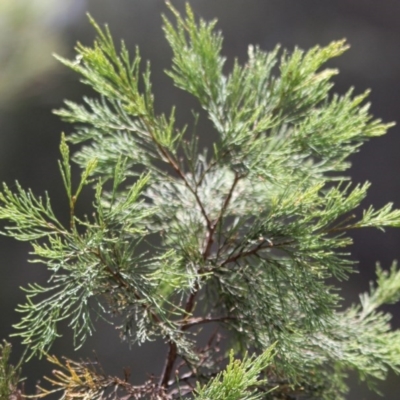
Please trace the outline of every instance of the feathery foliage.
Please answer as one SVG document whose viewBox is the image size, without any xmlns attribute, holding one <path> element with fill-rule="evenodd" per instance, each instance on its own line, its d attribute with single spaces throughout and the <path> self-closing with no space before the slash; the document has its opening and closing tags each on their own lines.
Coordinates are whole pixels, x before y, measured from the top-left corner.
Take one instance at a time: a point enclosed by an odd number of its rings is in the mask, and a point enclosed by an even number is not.
<svg viewBox="0 0 400 400">
<path fill-rule="evenodd" d="M 20 375 L 20 364 L 16 367 L 12 366 L 9 362 L 11 351 L 11 345 L 4 341 L 2 345 L 0 345 L 0 399 L 18 400 L 22 400 L 21 392 L 18 388 L 18 384 L 21 382 Z"/>
<path fill-rule="evenodd" d="M 343 399 L 347 391 L 346 380 L 348 371 L 353 370 L 372 387 L 390 371 L 400 372 L 400 332 L 390 330 L 389 315 L 378 310 L 380 306 L 400 301 L 400 271 L 394 263 L 389 273 L 377 268 L 378 279 L 368 294 L 362 294 L 360 304 L 340 312 L 342 298 L 337 287 L 327 284 L 327 279 L 344 280 L 355 270 L 346 248 L 352 243 L 347 234 L 351 229 L 400 227 L 400 212 L 389 204 L 380 209 L 368 208 L 357 218 L 356 211 L 367 194 L 369 183 L 353 185 L 343 173 L 350 167 L 348 159 L 368 138 L 383 135 L 391 125 L 371 117 L 365 94 L 355 96 L 352 89 L 343 96 L 331 95 L 333 69 L 322 69 L 326 62 L 349 48 L 343 40 L 309 50 L 282 51 L 277 47 L 269 53 L 250 45 L 247 64 L 235 63 L 230 74 L 225 73 L 221 34 L 215 30 L 216 22 L 197 21 L 189 5 L 184 17 L 168 2 L 176 23 L 164 17 L 164 32 L 173 52 L 172 67 L 167 73 L 177 87 L 193 95 L 213 125 L 213 149 L 207 153 L 198 149 L 198 137 L 176 126 L 174 108 L 168 116 L 156 114 L 151 87 L 149 66 L 142 72 L 138 49 L 132 60 L 123 41 L 118 51 L 107 26 L 103 29 L 90 19 L 98 35 L 92 48 L 78 43 L 76 60 L 57 59 L 76 72 L 100 97 L 84 99 L 83 105 L 67 101 L 64 108 L 56 112 L 63 120 L 76 124 L 74 133 L 62 138 L 60 169 L 69 202 L 70 224 L 64 227 L 54 215 L 49 197 L 40 198 L 18 186 L 14 192 L 5 185 L 0 195 L 0 218 L 9 222 L 3 233 L 32 244 L 31 261 L 45 264 L 52 275 L 45 288 L 33 283 L 26 289 L 28 302 L 17 309 L 23 315 L 16 329 L 32 356 L 47 352 L 59 334 L 58 323 L 66 319 L 74 333 L 77 349 L 93 331 L 92 316 L 121 316 L 121 336 L 131 344 L 162 338 L 168 347 L 162 374 L 138 387 L 79 362 L 48 357 L 58 368 L 50 380 L 64 399 L 163 399 L 184 398 L 233 400 L 278 399 Z M 82 217 L 75 214 L 75 205 L 84 186 L 94 187 L 93 215 Z M 83 145 L 73 158 L 83 171 L 77 189 L 72 185 L 68 142 Z M 214 333 L 205 347 L 199 347 L 198 334 L 207 324 L 218 325 L 229 333 L 228 339 Z M 53 391 L 41 389 L 41 398 Z"/>
</svg>

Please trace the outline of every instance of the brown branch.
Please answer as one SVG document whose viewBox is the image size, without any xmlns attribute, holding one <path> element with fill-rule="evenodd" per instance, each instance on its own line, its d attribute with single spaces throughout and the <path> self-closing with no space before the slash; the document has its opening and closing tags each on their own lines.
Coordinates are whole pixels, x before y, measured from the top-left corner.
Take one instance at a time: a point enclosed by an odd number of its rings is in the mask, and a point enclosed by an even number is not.
<svg viewBox="0 0 400 400">
<path fill-rule="evenodd" d="M 235 172 L 235 176 L 232 184 L 228 194 L 222 206 L 218 216 L 209 229 L 206 245 L 204 250 L 203 255 L 204 260 L 207 259 L 210 253 L 212 245 L 214 240 L 213 238 L 215 231 L 223 216 L 230 202 L 235 188 L 238 182 L 241 178 L 237 172 Z"/>
<path fill-rule="evenodd" d="M 185 185 L 194 196 L 204 218 L 206 222 L 208 230 L 209 229 L 211 229 L 211 222 L 198 195 L 197 190 L 196 190 L 192 188 L 183 172 L 177 163 L 166 150 L 155 141 L 157 146 L 163 155 L 171 166 L 183 181 L 184 181 Z"/>
<path fill-rule="evenodd" d="M 350 215 L 336 225 L 331 228 L 327 229 L 326 232 L 329 233 L 344 231 L 351 229 L 358 228 L 357 223 L 353 225 L 345 225 L 347 222 L 356 217 L 353 213 L 352 215 Z"/>
<path fill-rule="evenodd" d="M 159 387 L 168 387 L 168 382 L 172 372 L 173 366 L 176 360 L 178 354 L 177 353 L 177 344 L 171 341 L 169 343 L 169 349 L 165 364 L 164 365 L 163 371 L 161 375 L 159 383 Z"/>
<path fill-rule="evenodd" d="M 198 195 L 197 190 L 192 188 L 183 172 L 176 161 L 161 144 L 157 141 L 151 128 L 151 123 L 143 119 L 144 124 L 145 124 L 149 134 L 156 146 L 158 150 L 168 163 L 183 181 L 185 185 L 194 196 L 198 205 L 199 205 L 202 214 L 206 222 L 208 230 L 211 228 L 211 222 Z"/>
<path fill-rule="evenodd" d="M 268 242 L 262 241 L 254 248 L 250 250 L 240 252 L 233 256 L 228 257 L 225 261 L 221 263 L 221 267 L 229 263 L 234 262 L 242 258 L 256 254 L 259 251 L 263 249 L 272 247 L 271 245 L 263 246 Z"/>
<path fill-rule="evenodd" d="M 229 152 L 229 150 L 226 150 L 219 155 L 221 156 L 217 159 L 213 159 L 215 160 L 210 161 L 206 168 L 204 170 L 196 184 L 198 186 L 200 185 L 207 174 L 218 162 L 219 160 L 224 158 Z"/>
<path fill-rule="evenodd" d="M 98 248 L 97 250 L 92 252 L 100 259 L 100 260 L 102 264 L 106 267 L 107 271 L 111 274 L 115 281 L 122 287 L 132 292 L 137 300 L 141 302 L 142 299 L 138 293 L 126 282 L 119 272 L 113 270 L 108 264 L 104 258 L 100 250 Z M 149 309 L 150 314 L 155 322 L 160 325 L 162 322 L 158 315 L 152 311 L 150 310 Z M 143 303 L 142 302 L 142 307 L 146 310 L 148 310 L 149 306 Z"/>
<path fill-rule="evenodd" d="M 235 176 L 231 187 L 227 197 L 226 198 L 222 208 L 220 212 L 220 214 L 217 220 L 217 222 L 221 219 L 228 206 L 230 202 L 235 188 L 241 177 L 237 172 L 235 172 Z"/>
<path fill-rule="evenodd" d="M 205 219 L 208 233 L 203 253 L 203 259 L 206 261 L 210 254 L 213 242 L 213 238 L 216 228 L 220 222 L 228 206 L 240 177 L 235 171 L 235 178 L 218 216 L 214 222 L 212 223 L 197 192 L 198 184 L 195 189 L 191 186 L 182 170 L 177 162 L 171 154 L 157 141 L 151 128 L 151 123 L 145 120 L 143 120 L 152 139 L 160 153 L 177 174 L 181 178 L 188 189 L 194 196 L 204 218 Z M 169 348 L 163 371 L 160 378 L 159 387 L 168 387 L 170 377 L 176 360 L 178 356 L 176 343 L 170 340 L 169 343 Z M 183 331 L 193 325 L 188 324 L 187 321 L 195 306 L 195 300 L 199 290 L 199 285 L 197 281 L 189 297 L 188 297 L 184 312 L 185 313 L 183 322 L 179 329 Z"/>
<path fill-rule="evenodd" d="M 211 222 L 206 214 L 200 199 L 199 199 L 196 191 L 192 189 L 182 172 L 175 162 L 170 157 L 168 153 L 161 147 L 160 149 L 165 157 L 169 160 L 171 165 L 182 178 L 187 186 L 195 196 L 206 219 L 208 232 L 207 238 L 203 254 L 203 259 L 206 260 L 209 256 L 213 242 L 213 238 L 216 228 L 220 222 L 229 204 L 236 186 L 241 177 L 235 171 L 235 177 L 228 194 L 215 221 Z M 169 345 L 169 349 L 165 365 L 160 380 L 160 386 L 168 387 L 168 383 L 172 372 L 173 366 L 178 356 L 176 344 L 170 340 Z M 192 291 L 189 296 L 184 311 L 185 314 L 184 319 L 179 329 L 183 331 L 196 324 L 191 324 L 187 322 L 195 306 L 195 300 L 199 290 L 199 285 L 197 281 Z M 198 325 L 201 322 L 197 322 Z"/>
<path fill-rule="evenodd" d="M 160 386 L 168 387 L 168 383 L 172 372 L 173 366 L 178 356 L 176 344 L 170 340 L 169 345 L 169 349 L 166 361 L 164 367 L 163 371 L 160 378 L 159 385 Z M 187 301 L 184 312 L 185 312 L 184 321 L 187 321 L 195 305 L 195 298 L 199 290 L 199 284 L 196 282 L 194 289 L 190 295 Z M 183 331 L 184 322 L 182 323 L 179 329 Z"/>
<path fill-rule="evenodd" d="M 292 244 L 296 241 L 292 239 L 281 242 L 275 243 L 274 243 L 268 240 L 264 240 L 259 243 L 256 247 L 247 251 L 243 251 L 236 254 L 237 255 L 230 256 L 224 261 L 222 262 L 220 266 L 222 266 L 232 262 L 235 262 L 240 259 L 243 258 L 253 255 L 257 255 L 258 251 L 274 247 L 278 247 L 286 245 Z"/>
<path fill-rule="evenodd" d="M 186 330 L 194 326 L 215 322 L 220 322 L 232 320 L 236 320 L 238 318 L 234 317 L 225 316 L 221 316 L 219 317 L 214 317 L 198 318 L 194 318 L 189 320 L 183 325 L 182 326 L 182 330 Z"/>
<path fill-rule="evenodd" d="M 198 282 L 196 282 L 194 288 L 189 297 L 186 304 L 185 309 L 185 320 L 187 320 L 190 314 L 193 310 L 194 306 L 195 298 L 199 290 L 199 286 Z"/>
<path fill-rule="evenodd" d="M 212 232 L 212 224 L 200 199 L 196 189 L 192 188 L 183 172 L 176 161 L 174 159 L 168 152 L 156 139 L 151 129 L 151 123 L 144 121 L 151 137 L 160 153 L 183 181 L 185 185 L 194 196 L 204 218 L 206 222 L 207 228 L 209 233 L 209 237 L 208 241 L 213 240 L 210 237 L 210 232 Z M 164 368 L 159 381 L 159 387 L 168 387 L 168 382 L 171 375 L 174 364 L 178 356 L 176 343 L 169 341 L 169 348 Z M 198 283 L 196 283 L 193 291 L 190 295 L 186 304 L 185 311 L 185 319 L 189 316 L 193 309 L 195 304 L 195 298 L 199 289 Z"/>
</svg>

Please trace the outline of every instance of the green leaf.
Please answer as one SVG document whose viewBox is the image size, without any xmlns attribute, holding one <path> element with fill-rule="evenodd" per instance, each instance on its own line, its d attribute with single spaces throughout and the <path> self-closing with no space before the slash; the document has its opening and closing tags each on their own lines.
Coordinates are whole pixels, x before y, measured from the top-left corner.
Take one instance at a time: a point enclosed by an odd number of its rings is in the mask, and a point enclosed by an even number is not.
<svg viewBox="0 0 400 400">
<path fill-rule="evenodd" d="M 265 385 L 268 389 L 268 381 L 260 377 L 261 373 L 271 364 L 274 356 L 274 346 L 272 346 L 257 357 L 253 356 L 250 357 L 246 356 L 241 360 L 235 360 L 233 351 L 230 352 L 229 363 L 225 370 L 209 381 L 207 385 L 202 386 L 198 384 L 196 388 L 196 394 L 195 399 L 202 400 L 255 400 L 263 398 L 269 393 L 273 392 L 273 388 L 265 390 Z"/>
</svg>

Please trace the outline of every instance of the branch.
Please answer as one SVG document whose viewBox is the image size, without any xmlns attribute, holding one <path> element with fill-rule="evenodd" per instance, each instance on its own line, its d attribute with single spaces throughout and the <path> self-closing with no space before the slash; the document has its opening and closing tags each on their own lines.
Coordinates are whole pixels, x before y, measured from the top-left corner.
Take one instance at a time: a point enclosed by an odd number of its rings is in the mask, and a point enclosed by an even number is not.
<svg viewBox="0 0 400 400">
<path fill-rule="evenodd" d="M 194 326 L 204 324 L 215 322 L 222 322 L 231 320 L 235 320 L 238 318 L 234 317 L 226 316 L 221 316 L 219 317 L 215 317 L 195 318 L 191 319 L 183 325 L 182 326 L 182 330 L 186 330 Z"/>
<path fill-rule="evenodd" d="M 171 341 L 169 343 L 169 349 L 165 364 L 164 365 L 163 371 L 161 375 L 159 383 L 159 387 L 163 387 L 167 388 L 169 379 L 172 372 L 173 366 L 176 360 L 177 356 L 177 344 Z"/>
<path fill-rule="evenodd" d="M 255 255 L 259 252 L 258 251 L 274 247 L 278 247 L 286 245 L 293 244 L 296 240 L 292 239 L 277 243 L 273 243 L 272 241 L 263 239 L 256 247 L 247 251 L 243 251 L 236 254 L 237 255 L 230 256 L 224 261 L 222 262 L 220 266 L 223 266 L 227 264 L 249 256 Z"/>
<path fill-rule="evenodd" d="M 170 341 L 169 344 L 169 349 L 166 361 L 164 367 L 163 372 L 160 378 L 159 385 L 160 386 L 168 387 L 168 382 L 170 378 L 172 371 L 173 366 L 178 356 L 177 351 L 177 347 L 174 342 Z M 184 312 L 185 314 L 183 322 L 179 328 L 182 332 L 186 321 L 193 310 L 195 303 L 195 298 L 199 290 L 199 285 L 197 281 L 194 288 L 187 301 Z"/>
<path fill-rule="evenodd" d="M 194 196 L 198 205 L 199 205 L 202 214 L 206 222 L 207 227 L 210 231 L 211 227 L 211 222 L 198 195 L 197 191 L 190 185 L 186 177 L 181 169 L 178 164 L 163 146 L 158 142 L 153 133 L 151 127 L 151 123 L 143 119 L 143 120 L 150 135 L 157 148 L 161 154 L 167 161 L 168 163 L 174 170 L 183 181 L 185 185 Z"/>
<path fill-rule="evenodd" d="M 130 291 L 132 291 L 135 297 L 138 301 L 141 301 L 142 299 L 138 293 L 137 294 L 136 290 L 132 290 L 132 287 L 129 285 L 127 283 L 123 278 L 119 272 L 115 271 L 108 265 L 106 261 L 102 255 L 100 250 L 99 249 L 95 251 L 92 252 L 100 259 L 101 263 L 105 266 L 107 270 L 112 276 L 117 283 L 122 287 L 129 290 Z M 150 309 L 149 311 L 153 319 L 157 324 L 161 324 L 162 322 L 158 315 L 152 311 Z M 142 303 L 142 307 L 147 310 L 150 307 L 147 305 Z"/>
<path fill-rule="evenodd" d="M 236 186 L 241 177 L 237 172 L 235 172 L 235 176 L 231 187 L 218 216 L 209 229 L 207 241 L 203 254 L 203 258 L 206 259 L 208 258 L 213 242 L 213 238 L 215 231 L 223 216 L 229 204 Z"/>
<path fill-rule="evenodd" d="M 240 178 L 240 177 L 235 171 L 235 177 L 231 187 L 217 218 L 213 223 L 209 220 L 202 203 L 198 196 L 197 191 L 193 189 L 177 164 L 163 147 L 159 145 L 155 139 L 154 139 L 160 151 L 168 161 L 173 168 L 183 180 L 185 184 L 194 195 L 205 219 L 206 219 L 208 232 L 207 239 L 203 253 L 203 259 L 206 260 L 210 253 L 213 242 L 213 238 L 216 228 L 220 222 L 226 209 L 228 206 L 233 194 L 233 192 Z M 173 366 L 178 356 L 177 351 L 177 347 L 174 342 L 170 341 L 168 354 L 160 380 L 159 385 L 161 386 L 168 387 L 168 383 L 172 372 Z M 180 330 L 183 331 L 194 325 L 202 323 L 199 321 L 192 323 L 187 323 L 187 319 L 192 312 L 195 306 L 195 299 L 199 290 L 199 285 L 197 281 L 188 299 L 184 310 L 185 314 Z"/>
<path fill-rule="evenodd" d="M 202 182 L 207 174 L 213 167 L 217 165 L 217 163 L 227 155 L 229 151 L 228 150 L 224 150 L 226 151 L 223 151 L 218 159 L 215 158 L 211 161 L 210 161 L 208 165 L 204 170 L 199 179 L 196 183 L 197 186 L 200 186 Z"/>
</svg>

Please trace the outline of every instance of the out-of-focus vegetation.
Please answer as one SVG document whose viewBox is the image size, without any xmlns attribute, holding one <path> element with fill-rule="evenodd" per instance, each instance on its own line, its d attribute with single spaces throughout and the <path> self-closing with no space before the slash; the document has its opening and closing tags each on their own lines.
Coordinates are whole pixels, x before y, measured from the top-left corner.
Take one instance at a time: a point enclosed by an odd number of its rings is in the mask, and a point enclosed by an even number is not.
<svg viewBox="0 0 400 400">
<path fill-rule="evenodd" d="M 63 45 L 60 27 L 64 25 L 70 10 L 79 0 L 64 2 L 57 0 L 0 0 L 0 108 L 10 104 L 22 94 L 27 85 L 57 65 L 51 54 L 56 51 L 60 52 Z"/>
</svg>

